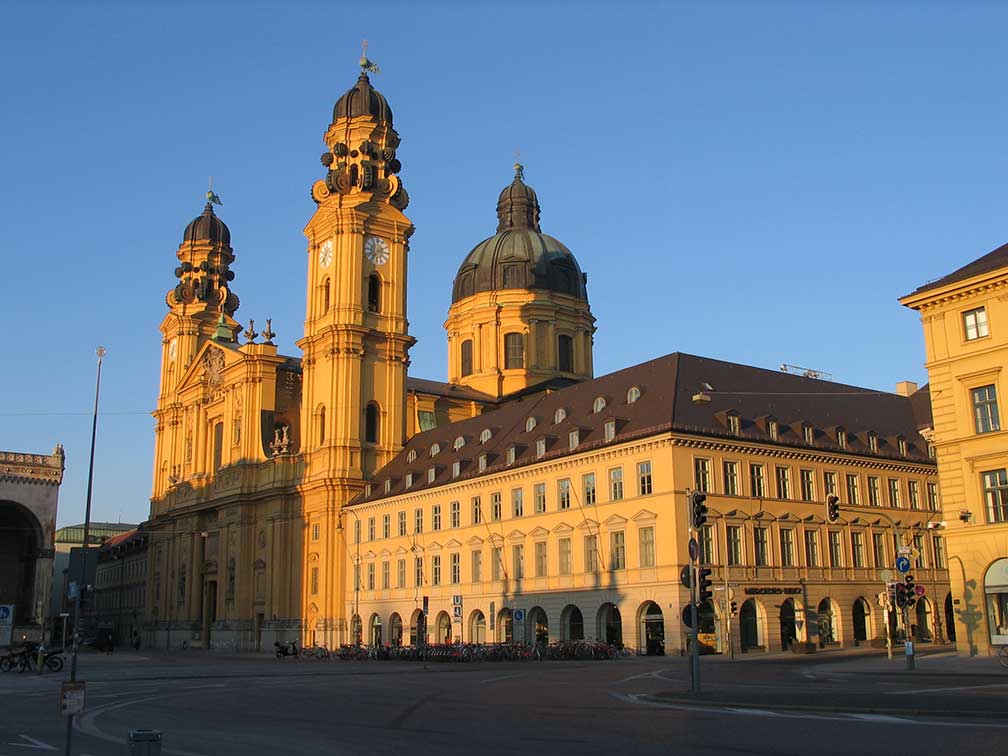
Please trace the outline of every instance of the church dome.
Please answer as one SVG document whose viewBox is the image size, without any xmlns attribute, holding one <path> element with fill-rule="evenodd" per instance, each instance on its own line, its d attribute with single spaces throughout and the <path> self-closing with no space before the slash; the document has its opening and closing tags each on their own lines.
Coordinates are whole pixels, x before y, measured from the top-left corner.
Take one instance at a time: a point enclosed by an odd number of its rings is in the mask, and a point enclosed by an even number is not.
<svg viewBox="0 0 1008 756">
<path fill-rule="evenodd" d="M 480 292 L 504 289 L 545 290 L 567 295 L 587 302 L 586 279 L 571 251 L 556 239 L 541 232 L 539 224 L 540 208 L 535 191 L 523 182 L 522 167 L 517 164 L 515 180 L 501 192 L 497 205 L 498 227 L 496 234 L 476 245 L 461 264 L 454 282 L 452 299 L 454 303 Z"/>
<path fill-rule="evenodd" d="M 371 86 L 368 76 L 363 72 L 359 77 L 355 85 L 339 98 L 333 109 L 333 123 L 342 118 L 351 118 L 361 116 L 369 116 L 379 123 L 387 123 L 391 128 L 393 120 L 392 112 L 385 98 Z"/>
<path fill-rule="evenodd" d="M 215 215 L 211 203 L 207 202 L 202 214 L 191 221 L 185 229 L 183 238 L 183 242 L 208 241 L 215 243 L 230 245 L 230 232 L 226 224 Z"/>
</svg>

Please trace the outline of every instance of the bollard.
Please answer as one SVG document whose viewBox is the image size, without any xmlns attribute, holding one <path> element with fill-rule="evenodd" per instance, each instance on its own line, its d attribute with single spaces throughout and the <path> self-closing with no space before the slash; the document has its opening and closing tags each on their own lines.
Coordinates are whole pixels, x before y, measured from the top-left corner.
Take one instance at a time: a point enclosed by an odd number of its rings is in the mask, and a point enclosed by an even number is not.
<svg viewBox="0 0 1008 756">
<path fill-rule="evenodd" d="M 161 752 L 161 742 L 162 734 L 159 730 L 139 729 L 129 731 L 129 748 L 128 752 L 129 756 L 160 756 Z"/>
</svg>

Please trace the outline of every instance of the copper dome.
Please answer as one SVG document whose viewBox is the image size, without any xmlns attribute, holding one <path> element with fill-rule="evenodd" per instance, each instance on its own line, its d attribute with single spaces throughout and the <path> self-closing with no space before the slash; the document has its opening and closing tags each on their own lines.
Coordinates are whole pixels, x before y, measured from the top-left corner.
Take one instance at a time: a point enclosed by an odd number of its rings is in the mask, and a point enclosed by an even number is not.
<svg viewBox="0 0 1008 756">
<path fill-rule="evenodd" d="M 214 214 L 212 204 L 208 201 L 202 214 L 191 221 L 184 230 L 183 242 L 208 241 L 215 243 L 230 245 L 230 232 L 225 223 Z"/>
<path fill-rule="evenodd" d="M 339 98 L 333 109 L 333 123 L 342 118 L 352 118 L 362 116 L 370 116 L 378 123 L 387 123 L 391 128 L 393 120 L 392 112 L 385 98 L 371 86 L 368 76 L 363 72 L 354 86 Z"/>
</svg>

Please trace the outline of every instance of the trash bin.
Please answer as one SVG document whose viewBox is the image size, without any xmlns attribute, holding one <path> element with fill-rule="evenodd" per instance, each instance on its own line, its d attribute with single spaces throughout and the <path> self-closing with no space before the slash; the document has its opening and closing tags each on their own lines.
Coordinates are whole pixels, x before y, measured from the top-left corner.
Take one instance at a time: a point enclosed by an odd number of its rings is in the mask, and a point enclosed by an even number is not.
<svg viewBox="0 0 1008 756">
<path fill-rule="evenodd" d="M 129 756 L 160 756 L 161 752 L 161 742 L 162 734 L 159 730 L 139 729 L 129 731 L 129 748 L 128 752 Z"/>
</svg>

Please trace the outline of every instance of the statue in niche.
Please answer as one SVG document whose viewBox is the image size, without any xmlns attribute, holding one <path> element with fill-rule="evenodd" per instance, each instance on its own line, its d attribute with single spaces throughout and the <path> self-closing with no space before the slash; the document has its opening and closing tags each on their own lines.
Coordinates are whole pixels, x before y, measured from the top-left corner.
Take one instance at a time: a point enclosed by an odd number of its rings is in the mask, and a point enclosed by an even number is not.
<svg viewBox="0 0 1008 756">
<path fill-rule="evenodd" d="M 273 456 L 289 453 L 290 444 L 289 433 L 289 426 L 286 424 L 278 424 L 274 427 L 274 438 L 270 446 Z"/>
</svg>

